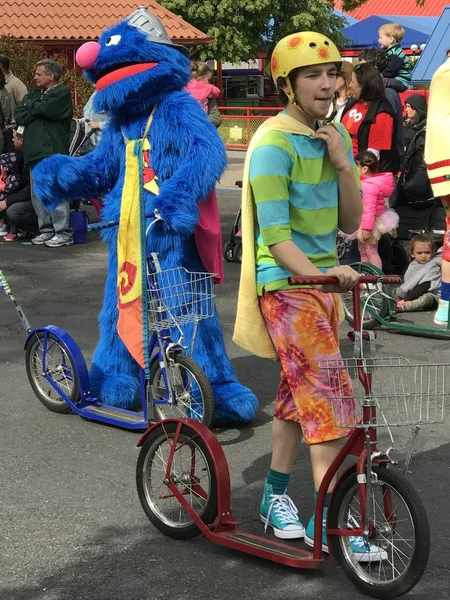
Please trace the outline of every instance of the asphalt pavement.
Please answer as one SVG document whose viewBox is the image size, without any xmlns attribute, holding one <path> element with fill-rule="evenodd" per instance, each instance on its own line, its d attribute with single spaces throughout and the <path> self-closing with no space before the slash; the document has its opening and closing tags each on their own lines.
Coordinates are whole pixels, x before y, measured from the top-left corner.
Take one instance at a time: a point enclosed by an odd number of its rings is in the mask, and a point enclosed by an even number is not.
<svg viewBox="0 0 450 600">
<path fill-rule="evenodd" d="M 217 547 L 199 537 L 188 542 L 168 540 L 152 527 L 141 508 L 136 491 L 137 434 L 85 421 L 74 415 L 60 415 L 49 412 L 35 398 L 26 377 L 23 352 L 24 332 L 11 303 L 0 294 L 0 402 L 0 600 L 222 600 L 246 598 L 262 600 L 330 599 L 355 600 L 363 597 L 348 581 L 340 568 L 327 562 L 318 572 L 297 571 Z M 56 249 L 14 243 L 0 245 L 0 266 L 33 326 L 55 324 L 72 333 L 89 362 L 97 340 L 97 316 L 101 305 L 106 265 L 105 249 L 94 232 L 85 245 Z M 232 504 L 235 515 L 253 533 L 263 533 L 257 509 L 271 450 L 271 406 L 277 386 L 278 372 L 277 364 L 248 356 L 231 342 L 240 266 L 227 263 L 225 284 L 217 289 L 217 302 L 230 356 L 242 381 L 253 389 L 261 402 L 256 420 L 248 426 L 215 430 L 224 448 L 231 470 Z M 447 424 L 423 428 L 409 477 L 421 495 L 427 509 L 432 531 L 432 551 L 425 577 L 407 597 L 417 599 L 449 599 L 450 569 L 449 552 L 450 430 Z M 446 360 L 450 342 L 380 333 L 378 339 L 379 356 L 402 356 L 426 362 Z M 306 521 L 313 507 L 312 484 L 306 445 L 302 445 L 290 491 Z M 219 193 L 224 235 L 228 237 L 239 203 L 239 193 L 223 188 Z M 346 325 L 342 327 L 343 353 L 351 354 Z M 400 460 L 407 442 L 406 434 L 398 435 Z"/>
</svg>

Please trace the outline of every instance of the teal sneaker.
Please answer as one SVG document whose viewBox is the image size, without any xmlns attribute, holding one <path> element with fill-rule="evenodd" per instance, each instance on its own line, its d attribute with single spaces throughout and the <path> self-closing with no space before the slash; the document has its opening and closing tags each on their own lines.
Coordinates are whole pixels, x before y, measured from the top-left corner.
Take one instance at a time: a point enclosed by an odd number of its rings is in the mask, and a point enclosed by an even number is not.
<svg viewBox="0 0 450 600">
<path fill-rule="evenodd" d="M 381 562 L 388 559 L 388 555 L 386 551 L 374 545 L 364 541 L 363 537 L 360 536 L 356 537 L 349 537 L 350 549 L 355 560 L 361 563 L 377 562 Z M 310 520 L 307 527 L 304 542 L 311 547 L 314 547 L 314 515 Z M 324 512 L 324 518 L 322 522 L 322 550 L 329 554 L 326 532 L 327 509 L 325 507 Z M 348 517 L 348 528 L 359 528 L 357 521 L 350 515 Z"/>
<path fill-rule="evenodd" d="M 307 545 L 314 548 L 314 523 L 315 525 L 314 514 L 310 520 L 307 526 L 304 540 Z M 329 551 L 328 547 L 326 531 L 327 513 L 327 508 L 325 508 L 324 511 L 322 525 L 322 548 L 324 552 L 328 553 Z"/>
<path fill-rule="evenodd" d="M 274 494 L 272 486 L 266 482 L 264 486 L 264 491 L 262 500 L 260 506 L 260 517 L 265 526 L 265 532 L 269 526 L 272 528 L 275 536 L 281 539 L 292 539 L 303 538 L 305 534 L 305 530 L 303 525 L 298 518 L 298 510 L 289 496 L 285 493 L 281 495 Z"/>
<path fill-rule="evenodd" d="M 449 304 L 449 300 L 440 300 L 438 309 L 434 316 L 434 323 L 438 325 L 442 325 L 447 326 L 448 322 Z"/>
</svg>

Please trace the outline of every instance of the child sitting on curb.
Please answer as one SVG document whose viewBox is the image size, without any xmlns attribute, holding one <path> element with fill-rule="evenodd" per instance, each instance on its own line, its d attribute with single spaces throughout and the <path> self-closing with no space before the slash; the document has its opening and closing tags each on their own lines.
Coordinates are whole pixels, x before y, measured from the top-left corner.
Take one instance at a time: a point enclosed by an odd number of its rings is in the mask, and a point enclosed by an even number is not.
<svg viewBox="0 0 450 600">
<path fill-rule="evenodd" d="M 441 283 L 441 269 L 442 255 L 435 253 L 433 238 L 427 234 L 417 234 L 412 237 L 410 244 L 410 253 L 412 260 L 404 276 L 404 283 L 397 289 L 395 294 L 397 299 L 396 312 L 406 312 L 426 310 L 431 310 L 435 308 L 439 300 Z"/>
</svg>

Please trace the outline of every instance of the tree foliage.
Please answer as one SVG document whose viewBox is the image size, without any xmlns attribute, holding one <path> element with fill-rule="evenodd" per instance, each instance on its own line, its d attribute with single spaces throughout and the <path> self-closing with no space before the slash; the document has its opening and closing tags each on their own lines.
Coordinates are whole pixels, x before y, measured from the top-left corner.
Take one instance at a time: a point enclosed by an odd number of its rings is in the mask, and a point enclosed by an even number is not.
<svg viewBox="0 0 450 600">
<path fill-rule="evenodd" d="M 330 36 L 340 46 L 344 41 L 341 31 L 346 25 L 345 19 L 334 15 L 332 7 L 321 0 L 158 0 L 161 4 L 216 40 L 211 45 L 199 48 L 200 54 L 203 58 L 214 58 L 224 61 L 236 62 L 254 57 L 256 51 L 263 50 L 270 52 L 276 42 L 286 35 L 303 30 L 314 30 Z M 358 5 L 362 0 L 346 0 Z"/>
</svg>

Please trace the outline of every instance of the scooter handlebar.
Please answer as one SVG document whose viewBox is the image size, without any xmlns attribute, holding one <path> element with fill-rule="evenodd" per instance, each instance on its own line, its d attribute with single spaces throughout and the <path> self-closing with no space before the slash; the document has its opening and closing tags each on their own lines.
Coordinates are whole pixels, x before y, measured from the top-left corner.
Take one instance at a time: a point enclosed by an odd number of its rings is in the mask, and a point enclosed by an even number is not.
<svg viewBox="0 0 450 600">
<path fill-rule="evenodd" d="M 337 277 L 324 275 L 322 276 L 302 276 L 290 277 L 288 280 L 289 285 L 331 285 L 339 283 Z M 374 284 L 380 283 L 390 285 L 402 284 L 402 279 L 396 275 L 380 275 L 372 276 L 364 275 L 359 278 L 359 283 Z"/>
<path fill-rule="evenodd" d="M 102 221 L 87 225 L 87 231 L 92 231 L 101 230 L 113 227 L 119 225 L 119 221 Z M 152 214 L 145 215 L 145 219 L 153 219 L 153 221 L 150 225 L 151 227 L 156 221 L 163 220 L 156 209 Z"/>
</svg>

